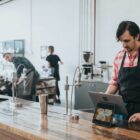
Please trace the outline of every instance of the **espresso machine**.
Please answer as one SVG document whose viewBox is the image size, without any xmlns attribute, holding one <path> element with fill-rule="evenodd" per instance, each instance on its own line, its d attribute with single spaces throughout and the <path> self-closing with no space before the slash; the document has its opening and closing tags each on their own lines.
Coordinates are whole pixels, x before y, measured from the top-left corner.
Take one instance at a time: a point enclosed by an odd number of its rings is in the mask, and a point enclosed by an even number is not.
<svg viewBox="0 0 140 140">
<path fill-rule="evenodd" d="M 93 78 L 93 53 L 92 52 L 84 51 L 83 53 L 83 57 L 84 63 L 82 65 L 82 74 L 84 75 L 85 79 L 91 78 L 92 80 Z"/>
</svg>

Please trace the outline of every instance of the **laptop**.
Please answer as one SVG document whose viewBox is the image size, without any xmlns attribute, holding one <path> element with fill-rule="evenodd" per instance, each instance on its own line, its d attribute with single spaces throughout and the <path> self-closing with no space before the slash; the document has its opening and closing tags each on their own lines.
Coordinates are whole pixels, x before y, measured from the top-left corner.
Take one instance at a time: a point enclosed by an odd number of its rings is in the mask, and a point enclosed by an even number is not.
<svg viewBox="0 0 140 140">
<path fill-rule="evenodd" d="M 96 108 L 97 104 L 101 102 L 110 104 L 114 104 L 115 106 L 115 114 L 121 114 L 128 115 L 125 105 L 125 103 L 123 101 L 122 96 L 118 95 L 107 94 L 99 92 L 91 91 L 88 92 L 88 93 L 93 103 L 95 108 Z"/>
</svg>

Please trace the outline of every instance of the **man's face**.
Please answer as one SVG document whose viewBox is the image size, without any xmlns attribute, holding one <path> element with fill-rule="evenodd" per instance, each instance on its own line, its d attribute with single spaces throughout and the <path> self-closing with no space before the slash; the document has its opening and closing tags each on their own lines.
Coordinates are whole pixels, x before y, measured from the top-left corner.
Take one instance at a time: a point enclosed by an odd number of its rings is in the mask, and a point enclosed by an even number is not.
<svg viewBox="0 0 140 140">
<path fill-rule="evenodd" d="M 12 55 L 10 54 L 6 54 L 4 57 L 6 61 L 11 62 L 12 62 Z"/>
<path fill-rule="evenodd" d="M 137 45 L 136 47 L 136 43 L 138 39 L 138 37 L 135 37 L 134 39 L 134 37 L 130 35 L 129 31 L 125 31 L 120 37 L 120 41 L 125 49 L 129 52 L 131 52 L 136 49 Z"/>
</svg>

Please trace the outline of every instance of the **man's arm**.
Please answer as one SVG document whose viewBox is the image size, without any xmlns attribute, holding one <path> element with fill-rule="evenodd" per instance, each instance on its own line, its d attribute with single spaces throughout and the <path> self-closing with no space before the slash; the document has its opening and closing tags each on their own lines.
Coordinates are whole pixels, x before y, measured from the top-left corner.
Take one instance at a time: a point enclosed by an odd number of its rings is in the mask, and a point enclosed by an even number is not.
<svg viewBox="0 0 140 140">
<path fill-rule="evenodd" d="M 109 85 L 105 93 L 110 94 L 116 94 L 116 93 L 118 90 L 118 75 L 120 66 L 118 65 L 121 65 L 117 62 L 119 62 L 118 58 L 120 57 L 120 54 L 118 53 L 115 58 L 113 64 L 113 69 L 111 79 L 109 82 Z"/>
<path fill-rule="evenodd" d="M 105 93 L 108 94 L 115 94 L 117 92 L 118 88 L 117 86 L 113 85 L 109 85 Z"/>
<path fill-rule="evenodd" d="M 17 76 L 19 79 L 23 71 L 24 65 L 22 64 L 17 64 L 16 66 L 15 64 L 17 75 Z"/>
<path fill-rule="evenodd" d="M 58 62 L 60 62 L 60 64 L 63 64 L 63 60 L 62 62 L 60 58 L 57 54 Z"/>
</svg>

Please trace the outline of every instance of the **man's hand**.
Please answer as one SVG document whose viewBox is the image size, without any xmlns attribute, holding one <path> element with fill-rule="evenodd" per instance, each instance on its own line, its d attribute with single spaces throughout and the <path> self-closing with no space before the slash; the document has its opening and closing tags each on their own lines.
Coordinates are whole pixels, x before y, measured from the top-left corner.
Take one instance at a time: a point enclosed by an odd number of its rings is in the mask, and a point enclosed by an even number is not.
<svg viewBox="0 0 140 140">
<path fill-rule="evenodd" d="M 116 93 L 118 89 L 118 87 L 113 85 L 109 85 L 105 93 L 106 94 L 116 94 Z"/>
<path fill-rule="evenodd" d="M 129 123 L 132 122 L 140 122 L 140 113 L 136 113 L 131 116 L 130 117 L 128 121 Z"/>
</svg>

